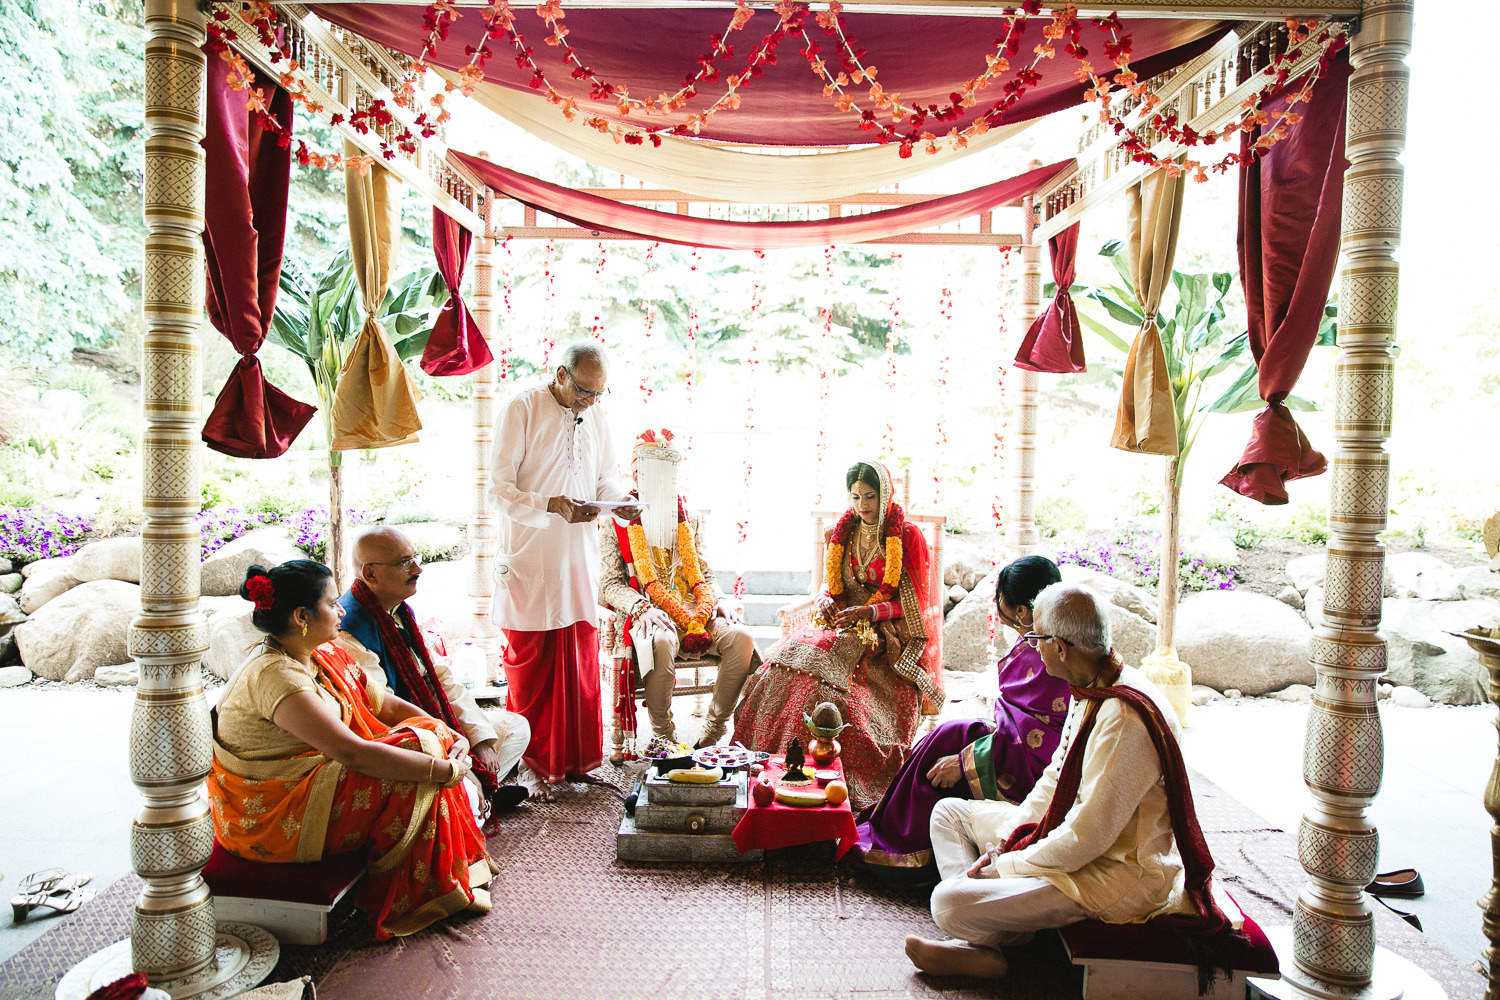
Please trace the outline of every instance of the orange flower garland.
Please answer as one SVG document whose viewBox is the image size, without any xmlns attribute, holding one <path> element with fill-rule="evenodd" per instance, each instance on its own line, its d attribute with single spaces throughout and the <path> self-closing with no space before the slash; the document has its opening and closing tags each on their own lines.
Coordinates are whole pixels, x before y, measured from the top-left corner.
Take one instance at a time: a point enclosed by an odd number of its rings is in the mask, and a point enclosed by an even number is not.
<svg viewBox="0 0 1500 1000">
<path fill-rule="evenodd" d="M 885 534 L 885 565 L 881 585 L 865 604 L 871 606 L 892 600 L 896 596 L 902 571 L 903 549 L 901 536 L 904 525 L 904 517 L 900 507 L 893 503 L 888 509 Z M 842 578 L 842 567 L 845 551 L 859 518 L 853 510 L 848 510 L 835 527 L 827 549 L 824 576 L 829 594 L 839 611 L 847 607 Z"/>
<path fill-rule="evenodd" d="M 665 585 L 656 575 L 650 549 L 640 518 L 632 521 L 627 530 L 637 580 L 655 606 L 665 611 L 685 633 L 682 642 L 683 650 L 690 653 L 702 652 L 712 644 L 712 638 L 705 629 L 716 604 L 711 588 L 703 578 L 689 520 L 683 499 L 678 497 L 677 551 L 684 570 L 684 575 L 693 592 L 696 605 L 690 614 L 673 587 Z"/>
</svg>

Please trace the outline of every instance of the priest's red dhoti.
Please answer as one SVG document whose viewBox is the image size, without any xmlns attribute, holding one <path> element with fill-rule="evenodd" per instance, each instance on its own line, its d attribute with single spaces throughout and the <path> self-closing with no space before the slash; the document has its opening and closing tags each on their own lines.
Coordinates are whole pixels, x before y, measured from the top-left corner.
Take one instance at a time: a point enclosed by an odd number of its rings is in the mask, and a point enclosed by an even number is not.
<svg viewBox="0 0 1500 1000">
<path fill-rule="evenodd" d="M 548 782 L 559 783 L 568 775 L 586 774 L 602 765 L 602 720 L 600 686 L 600 649 L 596 627 L 581 621 L 562 628 L 543 631 L 503 630 L 507 646 L 502 661 L 508 684 L 507 710 L 523 715 L 531 725 L 532 740 L 523 756 L 524 763 Z"/>
</svg>

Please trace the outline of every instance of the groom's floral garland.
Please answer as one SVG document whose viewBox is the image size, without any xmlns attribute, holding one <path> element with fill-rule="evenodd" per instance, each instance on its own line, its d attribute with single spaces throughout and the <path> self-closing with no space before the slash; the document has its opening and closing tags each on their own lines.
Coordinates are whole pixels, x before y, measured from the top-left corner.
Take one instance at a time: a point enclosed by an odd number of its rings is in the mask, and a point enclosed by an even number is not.
<svg viewBox="0 0 1500 1000">
<path fill-rule="evenodd" d="M 665 611 L 684 632 L 682 647 L 687 653 L 700 653 L 712 644 L 712 637 L 705 631 L 716 604 L 711 588 L 703 578 L 684 499 L 678 496 L 677 553 L 683 567 L 685 577 L 694 594 L 695 606 L 690 614 L 673 587 L 665 585 L 656 575 L 651 553 L 640 518 L 631 521 L 627 530 L 637 580 L 655 606 Z"/>
<path fill-rule="evenodd" d="M 874 605 L 890 601 L 896 597 L 902 570 L 903 550 L 901 537 L 904 525 L 904 514 L 899 505 L 891 503 L 887 511 L 885 529 L 885 566 L 881 584 L 865 604 Z M 835 527 L 827 549 L 824 576 L 830 594 L 838 610 L 843 610 L 849 602 L 844 594 L 842 567 L 845 552 L 860 518 L 852 509 L 844 514 Z"/>
</svg>

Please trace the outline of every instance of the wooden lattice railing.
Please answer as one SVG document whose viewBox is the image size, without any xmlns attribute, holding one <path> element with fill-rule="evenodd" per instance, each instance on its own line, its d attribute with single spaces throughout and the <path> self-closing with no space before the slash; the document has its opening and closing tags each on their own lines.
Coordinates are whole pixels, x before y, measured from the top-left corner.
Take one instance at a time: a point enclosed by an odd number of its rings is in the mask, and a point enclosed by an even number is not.
<svg viewBox="0 0 1500 1000">
<path fill-rule="evenodd" d="M 412 124 L 415 114 L 396 105 L 393 93 L 403 74 L 406 58 L 344 29 L 329 25 L 297 4 L 274 7 L 274 15 L 286 48 L 299 65 L 292 75 L 304 83 L 313 99 L 324 107 L 320 116 L 326 123 L 337 113 L 347 119 L 334 127 L 341 136 L 380 162 L 470 231 L 482 236 L 485 228 L 479 211 L 483 194 L 447 163 L 444 127 L 439 125 L 435 136 L 424 139 Z M 269 52 L 258 40 L 257 32 L 244 20 L 240 2 L 218 5 L 231 15 L 228 25 L 237 37 L 233 47 L 253 65 L 277 79 L 287 70 L 286 64 L 272 66 Z M 350 112 L 366 110 L 379 99 L 394 117 L 410 130 L 416 141 L 416 153 L 408 154 L 396 145 L 399 125 L 375 125 L 363 133 L 346 123 Z M 396 154 L 388 160 L 386 149 Z"/>
</svg>

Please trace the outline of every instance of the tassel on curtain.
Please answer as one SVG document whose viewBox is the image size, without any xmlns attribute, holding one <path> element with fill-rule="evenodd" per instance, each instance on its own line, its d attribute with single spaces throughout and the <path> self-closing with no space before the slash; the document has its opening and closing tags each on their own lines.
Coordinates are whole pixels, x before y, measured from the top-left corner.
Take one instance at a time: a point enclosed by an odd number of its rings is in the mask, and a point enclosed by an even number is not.
<svg viewBox="0 0 1500 1000">
<path fill-rule="evenodd" d="M 1341 53 L 1318 86 L 1317 99 L 1302 108 L 1303 122 L 1257 160 L 1242 163 L 1240 170 L 1240 269 L 1249 317 L 1249 343 L 1257 366 L 1259 396 L 1268 404 L 1254 420 L 1251 438 L 1238 464 L 1219 482 L 1227 488 L 1266 505 L 1287 504 L 1287 481 L 1318 475 L 1326 470 L 1328 460 L 1313 447 L 1283 402 L 1295 386 L 1318 335 L 1339 252 L 1344 170 L 1345 111 L 1350 68 L 1347 53 Z M 1260 135 L 1259 131 L 1242 136 L 1242 157 L 1251 150 Z M 1268 111 L 1286 109 L 1284 98 L 1268 104 Z"/>
<path fill-rule="evenodd" d="M 290 174 L 291 151 L 281 148 L 269 133 L 252 124 L 242 96 L 228 86 L 229 64 L 210 52 L 206 67 L 207 89 L 205 124 L 205 231 L 207 310 L 211 322 L 241 355 L 206 420 L 201 436 L 209 448 L 235 457 L 263 459 L 284 455 L 317 408 L 297 400 L 267 382 L 256 355 L 264 342 L 272 320 L 281 271 Z M 271 94 L 270 111 L 288 129 L 293 119 L 291 95 L 257 72 L 256 86 Z"/>
<path fill-rule="evenodd" d="M 1137 301 L 1146 319 L 1132 344 L 1126 361 L 1122 390 L 1111 446 L 1126 451 L 1177 457 L 1179 445 L 1177 420 L 1170 378 L 1156 318 L 1165 289 L 1170 282 L 1182 212 L 1185 177 L 1168 178 L 1165 170 L 1157 169 L 1131 187 L 1127 244 L 1131 274 Z"/>
<path fill-rule="evenodd" d="M 1015 366 L 1030 371 L 1066 374 L 1086 371 L 1086 364 L 1080 326 L 1070 289 L 1075 277 L 1077 244 L 1079 240 L 1080 224 L 1076 223 L 1049 240 L 1049 252 L 1056 291 L 1052 300 L 1028 329 L 1016 356 Z"/>
<path fill-rule="evenodd" d="M 397 178 L 380 163 L 371 163 L 368 174 L 362 176 L 354 166 L 346 167 L 346 193 L 353 263 L 366 315 L 363 327 L 342 368 L 333 403 L 331 448 L 338 451 L 389 447 L 415 442 L 421 426 L 416 404 L 422 396 L 376 317 L 386 294 L 395 261 L 399 231 L 400 202 Z M 360 150 L 346 142 L 345 158 L 358 157 Z"/>
<path fill-rule="evenodd" d="M 433 248 L 439 271 L 450 293 L 434 324 L 420 362 L 422 370 L 431 376 L 459 376 L 481 369 L 493 361 L 494 356 L 477 323 L 459 294 L 472 242 L 472 234 L 435 205 L 433 211 Z"/>
</svg>

